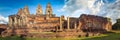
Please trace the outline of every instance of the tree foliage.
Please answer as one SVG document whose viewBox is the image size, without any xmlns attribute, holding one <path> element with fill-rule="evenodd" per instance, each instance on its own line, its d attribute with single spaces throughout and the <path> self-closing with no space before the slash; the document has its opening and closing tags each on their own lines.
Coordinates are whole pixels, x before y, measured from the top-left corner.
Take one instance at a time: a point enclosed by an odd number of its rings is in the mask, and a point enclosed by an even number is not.
<svg viewBox="0 0 120 40">
<path fill-rule="evenodd" d="M 120 30 L 120 19 L 115 20 L 117 21 L 112 27 L 113 30 Z"/>
</svg>

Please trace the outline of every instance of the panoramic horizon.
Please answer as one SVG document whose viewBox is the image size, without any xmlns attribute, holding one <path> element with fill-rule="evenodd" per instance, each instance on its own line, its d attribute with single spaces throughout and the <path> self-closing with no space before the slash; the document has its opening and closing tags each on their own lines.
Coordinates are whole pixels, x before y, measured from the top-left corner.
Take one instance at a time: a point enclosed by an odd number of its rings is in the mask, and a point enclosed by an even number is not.
<svg viewBox="0 0 120 40">
<path fill-rule="evenodd" d="M 0 3 L 0 40 L 120 40 L 120 0 L 1 0 Z"/>
<path fill-rule="evenodd" d="M 120 4 L 119 3 L 120 1 L 118 0 L 83 0 L 85 1 L 79 0 L 4 0 L 0 1 L 0 23 L 2 24 L 3 22 L 3 24 L 8 22 L 8 16 L 11 15 L 16 14 L 18 11 L 18 9 L 23 8 L 24 8 L 25 5 L 27 5 L 29 10 L 30 14 L 36 14 L 36 9 L 38 4 L 40 4 L 41 8 L 42 6 L 43 14 L 45 14 L 45 9 L 48 2 L 50 2 L 51 5 L 53 10 L 53 14 L 56 14 L 58 16 L 64 15 L 66 17 L 70 16 L 71 17 L 78 17 L 82 14 L 96 15 L 99 16 L 111 18 L 113 23 L 117 22 L 116 21 L 116 19 L 118 19 L 120 17 L 119 14 L 120 16 L 119 9 L 120 11 L 119 6 Z M 114 5 L 115 4 L 117 5 Z"/>
</svg>

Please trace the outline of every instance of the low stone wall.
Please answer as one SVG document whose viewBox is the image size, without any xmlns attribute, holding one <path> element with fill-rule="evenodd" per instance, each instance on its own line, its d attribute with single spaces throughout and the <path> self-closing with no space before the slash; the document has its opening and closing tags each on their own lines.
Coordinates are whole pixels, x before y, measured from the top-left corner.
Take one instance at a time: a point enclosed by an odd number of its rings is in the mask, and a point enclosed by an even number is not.
<svg viewBox="0 0 120 40">
<path fill-rule="evenodd" d="M 55 33 L 47 33 L 43 34 L 45 33 L 32 34 L 27 34 L 26 37 L 34 37 L 47 38 L 56 38 L 65 37 L 63 38 L 72 37 L 85 37 L 94 36 L 98 36 L 100 34 L 98 33 L 93 33 L 87 32 L 89 33 L 83 32 L 59 32 Z"/>
<path fill-rule="evenodd" d="M 27 31 L 26 30 L 28 29 L 24 30 L 20 29 L 16 29 L 14 30 L 7 30 L 2 33 L 2 35 L 3 37 L 8 36 L 14 35 L 18 35 L 22 37 L 34 37 L 47 38 L 52 38 L 65 37 L 83 37 L 96 36 L 97 34 L 97 36 L 101 33 L 97 32 L 98 33 L 92 32 L 86 32 L 78 31 L 80 32 L 68 30 L 67 31 L 57 32 L 41 32 L 35 31 L 39 33 L 31 33 Z M 30 29 L 29 31 L 31 31 Z"/>
</svg>

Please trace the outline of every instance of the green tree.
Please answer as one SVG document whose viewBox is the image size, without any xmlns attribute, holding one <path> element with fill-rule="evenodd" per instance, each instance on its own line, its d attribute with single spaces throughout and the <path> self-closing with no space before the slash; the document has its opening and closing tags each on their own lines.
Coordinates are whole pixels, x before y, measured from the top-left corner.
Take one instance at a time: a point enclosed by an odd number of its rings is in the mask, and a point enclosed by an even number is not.
<svg viewBox="0 0 120 40">
<path fill-rule="evenodd" d="M 120 19 L 115 20 L 117 21 L 112 27 L 113 30 L 120 30 Z"/>
</svg>

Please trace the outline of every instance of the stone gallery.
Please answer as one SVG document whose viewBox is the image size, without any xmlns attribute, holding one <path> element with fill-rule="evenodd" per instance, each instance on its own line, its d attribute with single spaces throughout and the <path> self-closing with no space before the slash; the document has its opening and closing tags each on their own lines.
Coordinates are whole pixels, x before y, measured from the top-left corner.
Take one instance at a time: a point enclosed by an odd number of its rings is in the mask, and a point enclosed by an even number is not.
<svg viewBox="0 0 120 40">
<path fill-rule="evenodd" d="M 109 18 L 103 17 L 92 15 L 82 14 L 79 18 L 73 17 L 67 17 L 65 20 L 65 17 L 63 15 L 59 17 L 54 14 L 53 13 L 52 8 L 50 4 L 49 2 L 46 7 L 45 13 L 44 15 L 42 9 L 40 5 L 37 6 L 36 10 L 36 14 L 30 14 L 28 7 L 26 5 L 24 8 L 20 8 L 17 13 L 18 14 L 10 15 L 9 17 L 9 21 L 7 25 L 6 24 L 6 29 L 3 31 L 1 31 L 1 36 L 3 37 L 17 35 L 25 37 L 39 37 L 43 38 L 52 37 L 82 37 L 93 36 L 101 34 L 111 30 L 111 26 L 112 26 L 111 22 Z"/>
</svg>

